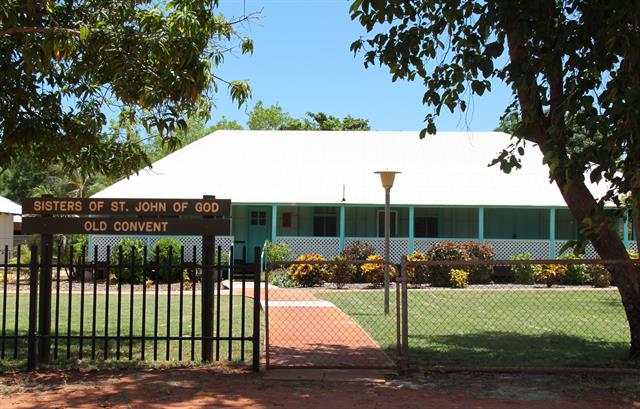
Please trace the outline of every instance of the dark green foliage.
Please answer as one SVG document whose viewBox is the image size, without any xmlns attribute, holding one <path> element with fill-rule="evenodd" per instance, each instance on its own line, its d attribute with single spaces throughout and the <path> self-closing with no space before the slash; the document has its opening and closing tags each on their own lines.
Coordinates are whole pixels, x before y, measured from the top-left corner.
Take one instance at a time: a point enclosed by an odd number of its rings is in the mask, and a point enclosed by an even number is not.
<svg viewBox="0 0 640 409">
<path fill-rule="evenodd" d="M 130 0 L 88 0 L 80 2 L 53 0 L 44 2 L 5 0 L 0 3 L 0 87 L 3 95 L 0 99 L 0 169 L 6 169 L 19 158 L 28 158 L 44 168 L 56 163 L 68 171 L 76 169 L 83 174 L 131 174 L 150 162 L 142 140 L 136 136 L 137 127 L 156 132 L 165 145 L 176 148 L 180 142 L 173 131 L 186 128 L 186 117 L 207 118 L 218 86 L 214 71 L 222 63 L 225 53 L 239 45 L 242 53 L 252 53 L 252 41 L 241 36 L 235 29 L 239 26 L 216 12 L 217 1 L 200 0 L 172 2 L 166 1 L 153 2 Z M 251 97 L 247 81 L 226 81 L 231 99 L 240 103 Z M 108 129 L 106 111 L 118 119 L 115 129 Z"/>
<path fill-rule="evenodd" d="M 602 265 L 587 265 L 587 273 L 590 279 L 590 283 L 597 288 L 605 288 L 610 286 L 611 282 L 611 275 L 607 269 Z"/>
<path fill-rule="evenodd" d="M 426 251 L 426 256 L 428 260 L 444 260 L 461 261 L 470 260 L 470 256 L 461 244 L 457 242 L 447 241 L 435 243 Z M 429 283 L 435 287 L 449 287 L 451 284 L 451 273 L 452 267 L 446 266 L 429 267 Z"/>
<path fill-rule="evenodd" d="M 279 105 L 277 104 L 265 107 L 262 101 L 258 101 L 252 110 L 247 113 L 249 118 L 247 122 L 249 129 L 256 130 L 318 130 L 341 131 L 370 131 L 369 120 L 358 118 L 354 118 L 348 115 L 342 119 L 321 112 L 315 113 L 311 112 L 307 112 L 307 117 L 299 118 L 294 118 Z"/>
<path fill-rule="evenodd" d="M 290 277 L 287 269 L 283 268 L 277 268 L 267 272 L 268 276 L 269 283 L 279 288 L 291 288 L 296 287 L 296 284 Z"/>
<path fill-rule="evenodd" d="M 584 264 L 570 264 L 565 266 L 566 267 L 565 272 L 559 279 L 559 283 L 565 285 L 585 285 L 590 281 L 590 277 L 588 273 Z M 572 260 L 577 260 L 582 258 L 572 253 L 568 253 L 568 254 L 560 256 L 559 259 Z"/>
<path fill-rule="evenodd" d="M 267 268 L 280 268 L 275 264 L 284 262 L 290 259 L 291 255 L 291 251 L 286 243 L 273 243 L 270 241 L 266 241 L 264 245 L 264 251 L 266 259 L 268 264 Z M 275 266 L 273 267 L 269 267 L 269 264 Z"/>
<path fill-rule="evenodd" d="M 370 256 L 376 254 L 375 249 L 369 244 L 362 241 L 358 240 L 351 243 L 345 247 L 341 254 L 346 260 L 359 261 L 364 261 Z M 365 283 L 366 280 L 362 271 L 362 264 L 356 266 L 356 271 L 353 277 L 353 282 L 358 283 Z"/>
<path fill-rule="evenodd" d="M 144 274 L 143 269 L 144 244 L 141 240 L 128 238 L 124 238 L 119 242 L 117 246 L 111 249 L 110 268 L 109 270 L 111 275 L 115 275 L 117 281 L 121 283 L 131 283 L 138 284 L 143 283 Z"/>
<path fill-rule="evenodd" d="M 154 264 L 154 275 L 152 279 L 163 282 L 178 282 L 183 275 L 183 271 L 178 267 L 180 263 L 181 251 L 182 243 L 177 239 L 170 237 L 165 237 L 155 242 L 151 248 L 150 253 L 151 258 Z"/>
<path fill-rule="evenodd" d="M 470 260 L 475 260 L 484 261 L 493 259 L 495 252 L 494 248 L 490 244 L 485 244 L 475 241 L 469 241 L 462 244 L 462 248 L 467 253 Z M 476 267 L 472 267 L 468 269 L 469 273 L 468 280 L 468 284 L 486 284 L 490 282 L 493 271 L 493 266 L 478 266 Z"/>
<path fill-rule="evenodd" d="M 352 264 L 328 264 L 326 267 L 326 271 L 327 281 L 331 282 L 338 288 L 343 288 L 345 284 L 353 282 L 353 278 L 357 270 L 356 266 Z M 344 256 L 337 256 L 332 260 L 339 262 L 343 262 L 350 261 Z"/>
<path fill-rule="evenodd" d="M 521 265 L 514 265 L 510 267 L 514 275 L 514 279 L 516 284 L 534 284 L 534 278 L 535 266 L 531 264 L 525 264 Z M 532 256 L 529 252 L 520 253 L 512 258 L 514 260 L 532 260 Z"/>
</svg>

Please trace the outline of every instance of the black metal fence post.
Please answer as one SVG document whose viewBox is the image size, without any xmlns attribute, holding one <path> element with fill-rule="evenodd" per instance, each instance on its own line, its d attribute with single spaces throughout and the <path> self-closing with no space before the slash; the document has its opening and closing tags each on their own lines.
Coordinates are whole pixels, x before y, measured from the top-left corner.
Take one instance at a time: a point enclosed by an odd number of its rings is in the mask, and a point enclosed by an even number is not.
<svg viewBox="0 0 640 409">
<path fill-rule="evenodd" d="M 201 321 L 202 343 L 202 360 L 206 362 L 213 362 L 213 336 L 214 292 L 213 272 L 214 254 L 215 236 L 202 236 L 202 282 L 201 286 L 202 308 Z M 215 198 L 215 196 L 206 196 L 205 194 L 204 199 Z"/>
<path fill-rule="evenodd" d="M 40 363 L 50 363 L 51 338 L 51 307 L 52 300 L 51 296 L 52 286 L 52 267 L 53 245 L 53 234 L 41 234 L 40 253 L 41 251 L 40 264 L 40 279 L 38 329 L 39 334 L 38 347 L 38 359 Z M 50 214 L 43 214 L 42 217 L 54 217 Z M 52 195 L 44 195 L 41 197 L 52 197 Z"/>
<path fill-rule="evenodd" d="M 260 247 L 256 247 L 254 251 L 254 261 L 253 265 L 254 279 L 253 322 L 253 329 L 252 344 L 253 348 L 252 353 L 252 365 L 253 371 L 259 371 L 260 367 L 260 318 L 261 308 L 260 295 L 261 273 L 261 251 Z"/>
<path fill-rule="evenodd" d="M 38 322 L 37 318 L 38 310 L 38 250 L 36 246 L 31 246 L 31 254 L 29 288 L 29 324 L 28 333 L 27 356 L 27 364 L 28 370 L 36 370 L 38 362 L 37 351 L 37 326 Z"/>
</svg>

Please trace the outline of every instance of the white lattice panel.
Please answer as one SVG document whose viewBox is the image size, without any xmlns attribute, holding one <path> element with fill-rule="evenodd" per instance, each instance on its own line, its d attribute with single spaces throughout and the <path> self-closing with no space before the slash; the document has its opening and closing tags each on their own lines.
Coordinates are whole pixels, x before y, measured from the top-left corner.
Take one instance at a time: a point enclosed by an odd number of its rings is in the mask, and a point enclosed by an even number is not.
<svg viewBox="0 0 640 409">
<path fill-rule="evenodd" d="M 637 242 L 635 241 L 630 241 L 632 242 L 628 242 L 628 246 L 626 247 L 630 250 L 634 250 L 632 251 L 638 252 Z"/>
<path fill-rule="evenodd" d="M 409 240 L 406 238 L 391 238 L 389 244 L 390 258 L 391 262 L 399 263 L 402 256 L 408 255 L 408 248 Z M 376 253 L 382 256 L 384 253 L 384 238 L 345 238 L 345 246 L 348 246 L 351 242 L 360 241 L 370 244 L 375 249 Z"/>
<path fill-rule="evenodd" d="M 414 240 L 414 250 L 419 252 L 424 253 L 434 244 L 446 241 L 460 242 L 469 241 L 468 239 L 446 239 L 446 240 L 434 238 L 420 238 Z"/>
<path fill-rule="evenodd" d="M 112 255 L 116 249 L 122 239 L 127 238 L 139 240 L 147 247 L 150 253 L 152 247 L 157 241 L 166 236 L 92 236 L 91 248 L 90 251 L 92 261 L 94 256 L 93 253 L 96 245 L 98 249 L 98 261 L 106 261 L 107 255 L 107 248 L 110 247 Z M 192 261 L 195 252 L 195 257 L 197 262 L 201 262 L 202 239 L 201 236 L 176 236 L 175 238 L 181 242 L 184 247 L 184 257 L 185 261 Z M 228 252 L 234 240 L 233 236 L 220 236 L 215 238 L 215 246 L 221 246 L 222 252 Z"/>
<path fill-rule="evenodd" d="M 276 243 L 285 243 L 291 251 L 292 256 L 296 258 L 303 254 L 312 253 L 317 253 L 328 259 L 336 256 L 340 254 L 340 242 L 339 238 L 329 237 L 277 237 Z"/>
<path fill-rule="evenodd" d="M 491 240 L 485 240 L 485 243 L 494 247 L 495 251 L 494 259 L 510 259 L 518 254 L 526 252 L 531 254 L 534 259 L 548 259 L 550 255 L 550 242 L 547 240 L 528 240 L 506 239 L 495 239 Z"/>
</svg>

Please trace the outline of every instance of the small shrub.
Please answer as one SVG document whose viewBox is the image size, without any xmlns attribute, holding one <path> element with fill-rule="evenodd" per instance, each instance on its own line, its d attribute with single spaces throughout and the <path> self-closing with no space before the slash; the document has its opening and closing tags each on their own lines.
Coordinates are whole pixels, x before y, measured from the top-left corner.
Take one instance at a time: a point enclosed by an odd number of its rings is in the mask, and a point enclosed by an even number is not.
<svg viewBox="0 0 640 409">
<path fill-rule="evenodd" d="M 365 261 L 370 256 L 375 254 L 375 249 L 369 244 L 365 242 L 357 240 L 351 243 L 345 247 L 341 254 L 346 260 L 359 261 Z M 362 283 L 366 282 L 362 269 L 362 265 L 356 265 L 356 271 L 352 278 L 353 282 Z"/>
<path fill-rule="evenodd" d="M 264 246 L 264 250 L 266 259 L 269 264 L 275 264 L 284 262 L 289 260 L 291 255 L 291 251 L 286 243 L 273 243 L 270 241 L 266 241 Z M 272 267 L 277 269 L 277 266 Z"/>
<path fill-rule="evenodd" d="M 541 265 L 536 265 L 534 273 L 534 278 L 535 282 L 541 284 L 546 284 L 548 288 L 561 280 L 563 276 L 566 272 L 566 267 L 562 265 L 552 264 L 545 264 Z"/>
<path fill-rule="evenodd" d="M 428 266 L 424 265 L 417 265 L 413 266 L 409 265 L 407 268 L 407 276 L 409 284 L 418 285 L 427 283 L 429 274 Z M 414 251 L 411 255 L 407 257 L 407 261 L 426 261 L 427 259 L 425 254 L 420 252 Z"/>
<path fill-rule="evenodd" d="M 192 288 L 193 284 L 190 278 L 188 271 L 184 271 L 183 274 L 183 287 L 185 290 L 189 290 Z"/>
<path fill-rule="evenodd" d="M 534 278 L 535 266 L 531 264 L 523 264 L 521 265 L 515 265 L 511 266 L 511 269 L 514 274 L 514 280 L 516 284 L 534 284 Z M 529 252 L 524 252 L 518 254 L 511 259 L 513 260 L 532 260 L 532 256 Z"/>
<path fill-rule="evenodd" d="M 463 249 L 459 243 L 448 241 L 433 244 L 426 252 L 426 256 L 428 260 L 443 260 L 460 261 L 469 260 L 469 254 Z M 447 266 L 432 267 L 429 268 L 429 283 L 435 287 L 450 287 L 450 272 L 451 268 Z"/>
<path fill-rule="evenodd" d="M 320 285 L 324 282 L 325 274 L 325 266 L 322 264 L 292 264 L 288 270 L 289 277 L 297 284 L 304 287 L 311 287 Z M 321 255 L 314 253 L 310 253 L 298 257 L 297 261 L 325 261 L 326 259 Z"/>
<path fill-rule="evenodd" d="M 604 265 L 594 265 L 596 264 L 587 266 L 587 272 L 590 278 L 590 282 L 594 287 L 601 288 L 605 288 L 610 286 L 611 282 L 611 275 Z"/>
<path fill-rule="evenodd" d="M 450 277 L 449 281 L 452 288 L 465 288 L 468 284 L 468 280 L 470 273 L 465 270 L 459 269 L 451 269 L 450 272 Z"/>
<path fill-rule="evenodd" d="M 17 264 L 18 257 L 18 247 L 19 247 L 20 261 L 21 266 L 26 266 L 30 264 L 31 260 L 31 250 L 28 245 L 20 245 L 15 249 L 13 253 L 13 258 L 8 262 L 11 264 Z"/>
<path fill-rule="evenodd" d="M 353 277 L 356 273 L 356 265 L 347 263 L 343 263 L 339 264 L 329 264 L 326 269 L 327 275 L 327 280 L 335 284 L 337 288 L 342 288 L 348 283 L 352 282 Z M 352 261 L 348 260 L 343 256 L 338 256 L 333 259 L 339 262 Z"/>
<path fill-rule="evenodd" d="M 362 271 L 365 281 L 366 282 L 371 284 L 376 287 L 382 286 L 384 284 L 384 280 L 385 264 L 381 263 L 365 263 L 361 265 Z M 376 254 L 367 257 L 366 261 L 383 261 L 382 257 Z M 390 280 L 397 275 L 397 269 L 391 265 L 389 269 L 389 278 Z"/>
<path fill-rule="evenodd" d="M 180 258 L 180 254 L 182 243 L 177 239 L 170 237 L 165 237 L 155 242 L 151 249 L 152 260 L 157 263 L 155 267 L 155 280 L 163 282 L 174 282 L 179 281 L 184 272 L 179 268 Z"/>
<path fill-rule="evenodd" d="M 481 243 L 476 241 L 469 241 L 461 244 L 461 248 L 467 253 L 469 259 L 472 260 L 484 261 L 493 259 L 496 250 L 490 245 Z M 469 268 L 469 283 L 474 284 L 486 284 L 490 282 L 493 271 L 492 266 L 478 266 Z"/>
<path fill-rule="evenodd" d="M 277 268 L 269 271 L 268 273 L 269 284 L 273 285 L 280 288 L 291 288 L 296 286 L 296 284 L 291 278 L 288 273 L 287 269 L 281 268 Z"/>
<path fill-rule="evenodd" d="M 141 240 L 128 238 L 124 238 L 119 242 L 118 246 L 112 249 L 110 260 L 111 267 L 110 268 L 109 280 L 111 281 L 113 275 L 115 279 L 121 283 L 133 283 L 135 284 L 142 283 L 144 278 L 143 266 L 144 244 Z M 122 252 L 122 259 L 120 259 L 120 248 Z"/>
<path fill-rule="evenodd" d="M 590 278 L 586 270 L 586 266 L 582 264 L 571 264 L 564 266 L 564 274 L 559 278 L 559 282 L 564 285 L 584 285 L 588 283 Z M 573 260 L 579 260 L 579 257 L 573 253 L 569 253 L 560 257 L 560 259 Z"/>
</svg>

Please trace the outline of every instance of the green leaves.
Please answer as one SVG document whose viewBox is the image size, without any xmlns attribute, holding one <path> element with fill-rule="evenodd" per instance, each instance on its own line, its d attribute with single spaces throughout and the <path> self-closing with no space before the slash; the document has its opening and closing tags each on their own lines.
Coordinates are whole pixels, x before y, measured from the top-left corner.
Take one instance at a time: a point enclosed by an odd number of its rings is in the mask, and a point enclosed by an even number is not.
<svg viewBox="0 0 640 409">
<path fill-rule="evenodd" d="M 175 148 L 173 133 L 186 125 L 185 118 L 209 116 L 216 90 L 212 69 L 221 63 L 226 52 L 239 47 L 243 53 L 253 53 L 253 42 L 236 31 L 235 24 L 214 11 L 215 1 L 186 1 L 86 0 L 82 2 L 47 0 L 40 3 L 12 0 L 0 3 L 0 89 L 4 90 L 0 103 L 0 167 L 4 168 L 25 155 L 40 164 L 59 163 L 66 169 L 81 169 L 86 174 L 107 171 L 127 175 L 148 164 L 149 160 L 137 134 L 143 128 Z M 228 80 L 230 97 L 240 105 L 250 98 L 251 90 L 247 81 Z M 104 111 L 117 115 L 121 128 L 116 132 L 108 131 Z"/>
<path fill-rule="evenodd" d="M 251 98 L 251 90 L 249 85 L 246 80 L 238 81 L 240 80 L 233 80 L 229 85 L 229 93 L 233 101 L 237 103 L 239 108 L 245 101 Z"/>
</svg>

